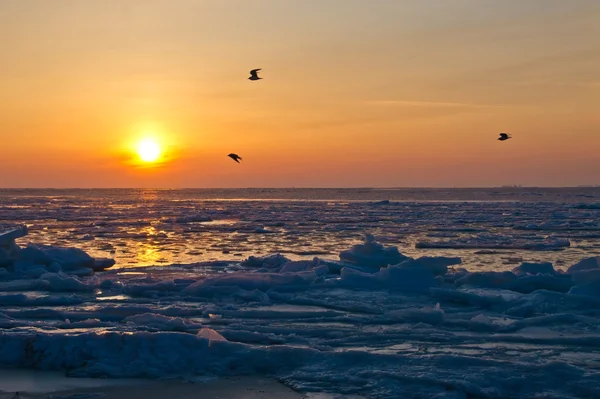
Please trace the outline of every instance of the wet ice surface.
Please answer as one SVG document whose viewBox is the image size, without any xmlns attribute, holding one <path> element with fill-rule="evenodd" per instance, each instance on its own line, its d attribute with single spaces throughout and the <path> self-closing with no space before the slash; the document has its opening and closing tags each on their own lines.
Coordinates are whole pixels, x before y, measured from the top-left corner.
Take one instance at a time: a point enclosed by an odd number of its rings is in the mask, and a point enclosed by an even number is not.
<svg viewBox="0 0 600 399">
<path fill-rule="evenodd" d="M 314 256 L 337 259 L 339 252 L 360 241 L 364 232 L 369 231 L 381 241 L 397 247 L 409 256 L 432 255 L 461 256 L 467 268 L 486 270 L 509 270 L 522 261 L 553 261 L 558 269 L 590 254 L 600 254 L 600 188 L 547 189 L 503 188 L 499 189 L 456 190 L 392 189 L 216 190 L 0 190 L 0 224 L 25 223 L 29 225 L 29 240 L 36 243 L 69 246 L 76 242 L 78 247 L 95 256 L 115 258 L 119 267 L 143 266 L 216 260 L 238 260 L 251 255 L 279 252 L 295 259 L 310 259 Z"/>
<path fill-rule="evenodd" d="M 548 194 L 533 202 L 528 194 L 523 202 L 413 202 L 376 203 L 380 198 L 358 203 L 342 199 L 315 202 L 269 201 L 199 201 L 177 197 L 175 202 L 155 193 L 139 209 L 132 198 L 108 200 L 119 203 L 119 210 L 99 207 L 97 199 L 76 217 L 71 205 L 49 200 L 40 207 L 35 196 L 2 203 L 3 224 L 27 218 L 31 233 L 17 241 L 23 248 L 28 241 L 82 248 L 94 256 L 111 256 L 110 252 L 95 246 L 112 244 L 116 261 L 142 265 L 136 247 L 154 241 L 167 261 L 164 266 L 129 269 L 115 268 L 92 275 L 73 276 L 69 270 L 29 276 L 37 266 L 7 267 L 0 281 L 0 366 L 66 371 L 70 376 L 115 378 L 220 376 L 259 374 L 272 376 L 300 391 L 380 398 L 505 398 L 516 397 L 575 398 L 600 397 L 600 263 L 598 242 L 600 215 L 598 189 Z M 416 249 L 416 242 L 445 243 L 462 249 Z M 296 255 L 301 244 L 328 251 L 327 255 Z M 168 238 L 150 238 L 136 235 L 149 225 Z M 232 249 L 229 255 L 208 247 L 218 243 Z M 286 256 L 258 257 L 278 250 Z M 95 240 L 76 240 L 89 233 Z M 274 233 L 255 232 L 259 227 Z M 569 248 L 559 245 L 569 239 Z"/>
</svg>

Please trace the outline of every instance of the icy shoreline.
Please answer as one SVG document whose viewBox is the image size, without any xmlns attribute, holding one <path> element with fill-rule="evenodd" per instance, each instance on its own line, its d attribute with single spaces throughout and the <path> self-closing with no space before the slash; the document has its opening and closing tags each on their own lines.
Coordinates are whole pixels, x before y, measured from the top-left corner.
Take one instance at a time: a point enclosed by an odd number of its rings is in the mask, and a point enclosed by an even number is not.
<svg viewBox="0 0 600 399">
<path fill-rule="evenodd" d="M 12 257 L 5 258 L 0 281 L 0 367 L 66 371 L 71 377 L 154 378 L 197 376 L 228 376 L 258 374 L 273 377 L 300 391 L 364 395 L 377 398 L 406 397 L 528 397 L 543 391 L 548 397 L 600 397 L 600 356 L 591 349 L 600 344 L 600 257 L 586 258 L 563 273 L 548 263 L 524 263 L 509 272 L 468 272 L 457 257 L 408 257 L 366 235 L 365 240 L 340 254 L 340 260 L 291 261 L 282 255 L 251 257 L 236 265 L 212 264 L 215 274 L 206 274 L 207 264 L 178 265 L 167 268 L 147 268 L 142 272 L 81 270 L 97 262 L 79 250 L 29 245 L 19 250 L 10 239 L 2 244 Z"/>
</svg>

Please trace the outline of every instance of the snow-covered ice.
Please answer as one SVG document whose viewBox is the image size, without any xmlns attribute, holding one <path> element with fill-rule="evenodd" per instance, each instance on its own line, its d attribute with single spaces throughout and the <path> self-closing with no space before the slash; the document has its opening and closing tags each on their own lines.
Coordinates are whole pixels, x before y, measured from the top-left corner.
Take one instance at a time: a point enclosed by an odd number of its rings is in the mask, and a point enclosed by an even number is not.
<svg viewBox="0 0 600 399">
<path fill-rule="evenodd" d="M 402 202 L 375 197 L 368 201 L 263 202 L 207 201 L 199 203 L 165 194 L 167 199 L 141 202 L 133 212 L 129 199 L 114 195 L 114 210 L 98 209 L 95 198 L 50 200 L 22 196 L 0 206 L 0 223 L 14 228 L 17 221 L 27 220 L 27 230 L 4 240 L 0 245 L 0 367 L 58 371 L 80 377 L 147 378 L 249 375 L 268 375 L 304 393 L 381 398 L 509 398 L 516 397 L 600 398 L 600 248 L 590 232 L 600 224 L 600 209 L 581 206 L 581 196 L 565 202 Z M 466 249 L 429 250 L 415 248 L 417 242 L 437 239 L 460 241 L 485 242 L 480 238 L 505 237 L 505 242 L 537 244 L 563 238 L 572 244 L 559 251 L 540 251 L 538 247 L 484 250 Z M 205 253 L 221 253 L 226 248 L 229 256 L 211 260 Z M 45 211 L 30 208 L 34 202 L 46 201 Z M 453 233 L 458 237 L 427 236 L 432 232 Z M 143 257 L 155 259 L 152 266 L 144 267 Z M 253 228 L 238 229 L 241 220 Z M 562 223 L 548 223 L 547 217 L 554 217 Z M 259 226 L 275 233 L 257 233 Z M 228 223 L 207 224 L 221 218 Z M 95 240 L 80 240 L 89 233 Z M 199 247 L 189 248 L 192 239 Z M 192 249 L 203 254 L 190 255 Z"/>
</svg>

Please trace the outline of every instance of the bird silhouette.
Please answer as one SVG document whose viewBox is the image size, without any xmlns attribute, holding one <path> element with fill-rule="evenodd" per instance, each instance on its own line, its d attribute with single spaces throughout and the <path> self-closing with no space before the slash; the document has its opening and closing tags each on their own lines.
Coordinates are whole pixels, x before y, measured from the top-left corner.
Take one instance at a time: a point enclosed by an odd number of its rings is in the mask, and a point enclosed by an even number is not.
<svg viewBox="0 0 600 399">
<path fill-rule="evenodd" d="M 262 78 L 258 76 L 258 72 L 262 70 L 260 68 L 258 69 L 254 69 L 250 71 L 250 75 L 251 75 L 248 79 L 253 81 L 262 79 Z"/>
<path fill-rule="evenodd" d="M 506 133 L 500 133 L 500 138 L 499 136 L 498 140 L 503 141 L 507 140 L 511 138 L 511 136 Z"/>
<path fill-rule="evenodd" d="M 238 155 L 234 153 L 230 153 L 229 155 L 228 153 L 228 158 L 229 157 L 235 161 L 235 162 L 240 163 L 240 162 L 238 161 L 243 159 Z"/>
</svg>

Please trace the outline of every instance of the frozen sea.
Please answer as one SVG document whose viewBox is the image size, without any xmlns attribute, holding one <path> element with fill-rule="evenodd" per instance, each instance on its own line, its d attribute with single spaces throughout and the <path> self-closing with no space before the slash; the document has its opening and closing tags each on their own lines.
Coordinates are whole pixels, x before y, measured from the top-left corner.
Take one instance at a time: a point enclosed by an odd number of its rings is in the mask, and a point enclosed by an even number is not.
<svg viewBox="0 0 600 399">
<path fill-rule="evenodd" d="M 0 246 L 0 367 L 63 371 L 73 377 L 194 379 L 257 374 L 272 377 L 299 391 L 316 397 L 431 398 L 600 398 L 600 187 L 582 188 L 404 189 L 72 190 L 0 190 L 0 232 L 24 224 L 29 233 L 15 240 L 19 247 Z M 94 262 L 93 258 L 113 258 L 117 264 L 105 271 L 91 272 Z"/>
</svg>

